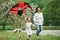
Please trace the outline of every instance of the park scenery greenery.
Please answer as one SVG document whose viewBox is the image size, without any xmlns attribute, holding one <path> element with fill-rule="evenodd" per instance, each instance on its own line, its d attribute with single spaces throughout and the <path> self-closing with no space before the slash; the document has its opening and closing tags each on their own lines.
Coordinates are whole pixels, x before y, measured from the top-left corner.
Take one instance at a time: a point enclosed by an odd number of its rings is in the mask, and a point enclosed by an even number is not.
<svg viewBox="0 0 60 40">
<path fill-rule="evenodd" d="M 24 16 L 21 17 L 17 15 L 10 14 L 6 14 L 7 10 L 13 6 L 14 5 L 21 1 L 24 1 L 29 3 L 34 11 L 32 13 L 31 11 L 29 15 L 27 11 L 27 14 L 28 16 L 32 17 L 34 15 L 35 9 L 38 5 L 40 7 L 42 12 L 43 12 L 44 16 L 44 25 L 47 26 L 51 25 L 54 26 L 59 26 L 60 24 L 60 7 L 59 3 L 60 5 L 60 0 L 11 0 L 13 1 L 9 0 L 11 1 L 7 0 L 1 0 L 0 3 L 1 7 L 0 5 L 0 25 L 2 23 L 11 24 L 16 26 L 20 26 L 24 24 Z M 21 21 L 22 21 L 22 22 L 21 23 Z M 19 23 L 20 23 L 20 24 L 19 25 Z"/>
<path fill-rule="evenodd" d="M 25 19 L 25 16 L 23 15 L 22 16 L 19 16 L 19 15 L 14 15 L 15 14 L 7 13 L 10 8 L 19 2 L 22 1 L 29 3 L 33 10 L 33 11 L 29 11 L 29 9 L 27 9 L 26 14 L 29 17 L 31 18 L 31 22 L 34 23 L 32 19 L 33 19 L 33 16 L 35 12 L 36 7 L 40 7 L 41 8 L 41 11 L 43 13 L 43 16 L 44 16 L 44 25 L 43 25 L 43 30 L 60 30 L 60 0 L 0 0 L 0 40 L 26 40 L 26 33 L 25 32 L 23 32 L 20 34 L 21 37 L 18 37 L 17 33 L 9 32 L 9 30 L 14 30 L 15 28 L 21 28 L 22 30 L 25 30 L 25 21 L 24 20 Z M 41 35 L 40 39 L 37 38 L 36 34 L 33 34 L 31 38 L 31 40 L 59 40 L 60 39 L 60 36 L 50 35 L 49 33 L 48 35 Z M 36 30 L 36 27 L 32 27 L 32 30 Z M 3 30 L 2 29 L 3 29 Z M 5 30 L 4 29 L 5 29 Z M 4 30 L 4 31 L 3 30 Z"/>
<path fill-rule="evenodd" d="M 9 26 L 7 25 L 12 26 L 16 28 L 20 28 L 20 26 L 22 26 L 24 30 L 25 23 L 24 18 L 25 18 L 23 14 L 22 16 L 11 14 L 12 13 L 7 13 L 8 8 L 9 9 L 16 4 L 21 1 L 28 2 L 32 8 L 34 10 L 32 11 L 28 11 L 27 9 L 26 15 L 30 17 L 32 19 L 33 16 L 35 12 L 36 7 L 40 7 L 41 8 L 41 12 L 43 12 L 44 16 L 43 14 L 44 18 L 44 26 L 48 26 L 47 27 L 51 26 L 55 26 L 54 29 L 56 29 L 55 27 L 57 26 L 57 30 L 58 29 L 60 29 L 60 25 L 59 27 L 60 23 L 60 7 L 59 3 L 60 5 L 60 0 L 1 0 L 0 3 L 1 7 L 0 5 L 0 25 L 4 25 Z M 32 22 L 33 24 L 33 20 L 31 20 Z M 49 29 L 49 28 L 48 27 L 48 29 Z"/>
<path fill-rule="evenodd" d="M 10 32 L 6 31 L 0 31 L 0 40 L 26 40 L 26 33 L 24 32 L 23 34 L 23 31 L 20 35 L 20 38 L 17 34 L 17 33 Z M 60 36 L 48 35 L 50 34 L 46 35 L 40 35 L 42 36 L 38 39 L 36 35 L 34 34 L 33 34 L 30 39 L 31 40 L 59 40 L 60 38 Z"/>
</svg>

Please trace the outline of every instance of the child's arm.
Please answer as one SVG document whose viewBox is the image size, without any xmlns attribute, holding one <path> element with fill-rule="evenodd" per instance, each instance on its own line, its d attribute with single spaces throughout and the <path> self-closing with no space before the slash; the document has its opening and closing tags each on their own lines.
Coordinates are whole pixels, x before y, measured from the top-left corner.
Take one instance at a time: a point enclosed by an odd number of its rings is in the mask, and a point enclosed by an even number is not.
<svg viewBox="0 0 60 40">
<path fill-rule="evenodd" d="M 36 27 L 33 23 L 32 26 Z"/>
<path fill-rule="evenodd" d="M 35 26 L 33 23 L 32 26 Z"/>
</svg>

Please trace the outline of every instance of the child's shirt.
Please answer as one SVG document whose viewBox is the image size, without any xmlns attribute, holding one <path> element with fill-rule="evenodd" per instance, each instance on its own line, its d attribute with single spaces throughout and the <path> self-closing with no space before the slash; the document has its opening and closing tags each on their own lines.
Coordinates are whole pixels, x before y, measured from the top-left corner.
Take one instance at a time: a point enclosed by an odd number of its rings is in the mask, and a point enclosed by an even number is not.
<svg viewBox="0 0 60 40">
<path fill-rule="evenodd" d="M 26 22 L 26 30 L 31 30 L 31 27 L 32 23 L 30 22 Z"/>
</svg>

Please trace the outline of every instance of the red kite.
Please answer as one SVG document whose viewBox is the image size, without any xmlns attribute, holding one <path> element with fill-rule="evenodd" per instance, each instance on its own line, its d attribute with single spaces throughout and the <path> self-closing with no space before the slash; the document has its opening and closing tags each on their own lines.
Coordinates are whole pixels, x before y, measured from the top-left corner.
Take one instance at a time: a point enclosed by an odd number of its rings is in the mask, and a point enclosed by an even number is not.
<svg viewBox="0 0 60 40">
<path fill-rule="evenodd" d="M 29 7 L 32 11 L 31 5 L 30 7 L 29 3 L 23 2 L 24 1 L 20 2 L 12 7 L 12 8 L 8 11 L 14 14 L 20 15 L 21 16 L 25 11 L 26 13 L 26 9 Z"/>
</svg>

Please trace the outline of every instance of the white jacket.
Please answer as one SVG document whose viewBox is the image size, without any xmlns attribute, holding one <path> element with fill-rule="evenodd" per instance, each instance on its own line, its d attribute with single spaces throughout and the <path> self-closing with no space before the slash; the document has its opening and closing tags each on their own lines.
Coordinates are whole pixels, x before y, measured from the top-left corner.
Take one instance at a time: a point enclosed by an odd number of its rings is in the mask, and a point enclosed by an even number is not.
<svg viewBox="0 0 60 40">
<path fill-rule="evenodd" d="M 42 25 L 43 23 L 43 15 L 40 11 L 40 13 L 35 13 L 33 17 L 34 23 L 38 25 Z"/>
</svg>

